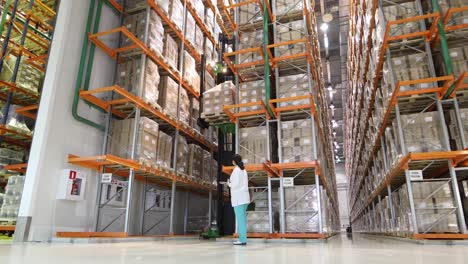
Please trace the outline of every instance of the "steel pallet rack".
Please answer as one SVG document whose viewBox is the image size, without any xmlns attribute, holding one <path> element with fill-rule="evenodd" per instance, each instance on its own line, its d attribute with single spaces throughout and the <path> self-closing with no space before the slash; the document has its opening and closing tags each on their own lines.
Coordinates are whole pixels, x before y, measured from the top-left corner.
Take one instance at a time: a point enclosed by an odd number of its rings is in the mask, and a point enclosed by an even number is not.
<svg viewBox="0 0 468 264">
<path fill-rule="evenodd" d="M 84 167 L 93 169 L 101 173 L 109 172 L 126 180 L 126 195 L 122 190 L 119 194 L 123 194 L 126 198 L 124 205 L 115 216 L 104 222 L 102 210 L 109 204 L 100 200 L 104 185 L 99 177 L 97 208 L 93 236 L 127 236 L 136 234 L 147 235 L 169 216 L 169 235 L 174 235 L 176 189 L 186 190 L 190 192 L 198 193 L 208 197 L 207 205 L 208 213 L 207 225 L 211 223 L 212 211 L 212 193 L 216 188 L 212 180 L 213 166 L 210 166 L 209 181 L 200 181 L 177 171 L 177 157 L 178 137 L 185 137 L 188 142 L 196 144 L 209 151 L 212 158 L 217 146 L 213 142 L 212 133 L 206 138 L 200 133 L 180 120 L 180 93 L 183 88 L 194 98 L 198 100 L 200 93 L 183 78 L 184 68 L 184 51 L 189 52 L 195 59 L 201 68 L 202 57 L 185 37 L 189 29 L 185 27 L 188 15 L 195 15 L 191 1 L 183 1 L 183 28 L 179 29 L 164 10 L 159 3 L 151 0 L 143 0 L 134 10 L 127 10 L 126 6 L 116 2 L 112 3 L 120 12 L 121 20 L 127 13 L 144 12 L 146 19 L 146 25 L 144 39 L 139 39 L 123 26 L 107 31 L 89 35 L 90 41 L 117 61 L 116 65 L 125 59 L 140 59 L 141 69 L 145 69 L 146 60 L 150 60 L 157 64 L 161 73 L 170 76 L 178 85 L 178 95 L 177 116 L 173 117 L 167 114 L 158 107 L 145 101 L 142 97 L 144 71 L 140 72 L 138 87 L 138 95 L 133 94 L 118 85 L 81 91 L 79 96 L 83 99 L 107 112 L 105 138 L 101 156 L 85 157 L 69 156 L 69 163 Z M 141 117 L 146 117 L 155 121 L 159 124 L 159 129 L 173 136 L 172 166 L 168 168 L 136 161 L 136 145 L 138 138 L 139 121 Z M 151 12 L 155 12 L 163 22 L 165 32 L 170 34 L 180 42 L 179 50 L 180 58 L 177 69 L 169 65 L 163 55 L 150 49 L 148 45 L 149 18 Z M 130 160 L 108 154 L 107 146 L 112 135 L 111 123 L 113 119 L 127 119 L 133 117 L 133 132 L 131 136 L 131 145 Z M 169 208 L 164 210 L 158 210 L 161 219 L 147 220 L 156 205 L 147 201 L 147 194 L 154 191 L 155 186 L 162 186 L 170 189 L 166 196 L 170 197 Z M 118 34 L 129 39 L 132 44 L 111 49 L 112 44 L 107 43 L 102 39 L 106 36 Z M 205 41 L 209 41 L 216 45 L 213 37 L 202 20 L 198 17 L 195 22 L 204 30 Z M 82 236 L 82 233 L 65 232 L 56 235 L 65 236 Z M 131 225 L 132 221 L 140 221 L 139 230 L 132 230 Z M 143 190 L 137 189 L 135 181 L 143 181 Z M 124 215 L 123 227 L 114 224 Z M 140 194 L 142 198 L 138 207 L 134 204 Z M 110 229 L 119 232 L 106 232 Z"/>
<path fill-rule="evenodd" d="M 456 213 L 460 234 L 444 234 L 446 238 L 466 238 L 466 224 L 464 218 L 456 172 L 459 166 L 463 166 L 468 154 L 467 150 L 458 150 L 450 145 L 448 132 L 445 122 L 443 97 L 450 88 L 454 81 L 453 75 L 437 77 L 432 58 L 431 42 L 436 35 L 440 17 L 439 11 L 425 14 L 420 1 L 397 1 L 377 0 L 375 1 L 353 1 L 351 11 L 350 46 L 348 50 L 349 61 L 348 66 L 350 88 L 351 92 L 348 100 L 347 125 L 347 143 L 346 147 L 347 159 L 346 170 L 348 175 L 352 175 L 350 183 L 351 188 L 350 195 L 351 221 L 359 231 L 385 233 L 395 235 L 394 231 L 397 225 L 395 217 L 395 208 L 399 205 L 393 204 L 392 194 L 406 182 L 409 203 L 412 229 L 404 235 L 420 239 L 438 237 L 433 234 L 428 234 L 433 226 L 426 230 L 418 229 L 417 211 L 422 208 L 416 208 L 413 196 L 412 183 L 410 176 L 411 170 L 420 170 L 425 183 L 435 178 L 446 179 L 451 185 L 455 205 L 450 214 Z M 437 113 L 438 124 L 442 129 L 442 146 L 440 151 L 432 150 L 426 153 L 411 153 L 405 144 L 402 115 L 428 112 Z M 425 74 L 416 78 L 404 78 L 395 74 L 395 57 L 417 52 L 422 58 L 416 62 L 428 65 Z M 399 158 L 390 161 L 387 152 L 392 148 L 385 143 L 389 136 L 386 130 L 394 119 L 397 148 L 401 150 Z M 417 12 L 401 20 L 399 15 L 390 12 L 400 9 L 406 10 L 404 4 L 413 4 Z M 382 201 L 386 196 L 390 210 L 389 223 L 385 222 Z M 458 130 L 463 129 L 458 121 Z M 437 221 L 443 220 L 445 215 Z"/>
<path fill-rule="evenodd" d="M 38 108 L 42 83 L 35 83 L 31 80 L 35 74 L 37 78 L 43 78 L 47 62 L 48 54 L 54 28 L 54 23 L 58 1 L 54 0 L 43 1 L 37 0 L 1 0 L 0 5 L 1 10 L 0 27 L 1 44 L 0 65 L 1 78 L 0 83 L 0 98 L 3 110 L 0 126 L 0 147 L 16 151 L 25 152 L 22 158 L 23 162 L 27 161 L 28 154 L 32 140 L 32 133 L 26 129 L 9 125 L 8 118 L 14 110 L 18 114 L 34 119 L 34 113 L 27 112 Z M 14 174 L 25 174 L 27 163 L 22 164 L 14 164 L 2 166 L 1 171 L 1 176 L 10 176 Z M 0 225 L 0 230 L 14 232 L 15 226 L 10 224 L 16 222 L 16 218 L 0 219 L 1 222 L 7 223 L 7 225 Z M 21 160 L 2 157 L 10 160 L 9 163 L 17 163 Z M 26 70 L 31 71 L 25 75 Z"/>
<path fill-rule="evenodd" d="M 331 152 L 328 108 L 325 100 L 317 35 L 313 2 L 298 0 L 280 13 L 277 9 L 281 1 L 251 1 L 231 2 L 225 7 L 224 2 L 218 1 L 218 6 L 223 12 L 223 17 L 233 32 L 234 40 L 234 51 L 224 54 L 224 60 L 235 75 L 236 91 L 236 104 L 223 107 L 227 117 L 236 127 L 236 154 L 242 149 L 251 152 L 240 137 L 241 128 L 262 127 L 266 130 L 266 146 L 265 153 L 254 153 L 265 158 L 265 162 L 246 165 L 253 194 L 253 203 L 263 193 L 268 193 L 268 210 L 264 212 L 255 211 L 264 214 L 263 219 L 268 219 L 269 225 L 268 232 L 258 233 L 248 233 L 248 237 L 279 238 L 325 238 L 333 234 L 339 224 L 334 222 L 325 229 L 326 223 L 322 223 L 323 208 L 310 213 L 310 219 L 317 217 L 319 226 L 316 232 L 289 232 L 286 227 L 286 214 L 297 212 L 285 206 L 283 178 L 293 178 L 296 185 L 314 185 L 311 191 L 317 193 L 320 205 L 327 198 L 331 206 L 329 211 L 330 219 L 338 219 L 336 187 L 334 176 L 334 164 Z M 312 153 L 302 153 L 311 158 L 300 161 L 283 160 L 281 137 L 281 122 L 297 120 L 311 122 Z M 280 78 L 294 74 L 303 74 L 308 84 L 309 91 L 300 96 L 284 96 L 280 98 Z M 265 88 L 265 100 L 245 103 L 239 103 L 240 83 L 244 82 L 261 80 Z M 244 33 L 262 29 L 264 40 L 262 46 L 239 48 L 239 37 Z M 278 189 L 280 225 L 279 233 L 275 233 L 273 215 L 273 189 Z M 300 35 L 290 40 L 282 40 L 279 35 L 280 27 Z M 292 54 L 280 55 L 280 49 L 297 45 L 303 49 Z M 243 13 L 242 7 L 248 9 L 248 5 L 256 5 L 258 13 L 251 12 L 250 17 Z M 241 61 L 241 55 L 248 54 L 260 55 L 248 61 Z M 290 28 L 286 23 L 295 21 L 301 25 L 296 29 Z M 323 186 L 328 197 L 321 197 L 319 186 Z M 233 167 L 223 167 L 223 172 L 229 174 Z M 241 24 L 239 19 L 242 15 L 247 23 Z M 275 91 L 270 91 L 271 87 L 276 87 Z M 277 140 L 277 149 L 274 147 Z M 277 136 L 278 140 L 273 139 Z"/>
</svg>

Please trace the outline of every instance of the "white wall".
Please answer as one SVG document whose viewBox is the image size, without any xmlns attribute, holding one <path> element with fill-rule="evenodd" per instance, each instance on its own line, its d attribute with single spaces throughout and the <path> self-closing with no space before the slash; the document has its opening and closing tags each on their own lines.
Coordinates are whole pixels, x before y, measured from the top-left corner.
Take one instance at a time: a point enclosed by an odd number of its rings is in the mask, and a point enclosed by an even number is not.
<svg viewBox="0 0 468 264">
<path fill-rule="evenodd" d="M 19 216 L 17 233 L 25 232 L 26 226 L 21 224 L 27 218 L 31 219 L 29 234 L 25 239 L 31 241 L 46 241 L 51 239 L 57 231 L 86 231 L 92 228 L 96 196 L 96 176 L 94 172 L 73 166 L 67 163 L 67 154 L 87 156 L 100 154 L 103 140 L 103 132 L 74 120 L 71 113 L 75 84 L 77 76 L 86 22 L 90 0 L 62 0 L 60 6 L 42 96 L 33 140 Z M 86 200 L 81 202 L 62 201 L 55 199 L 58 186 L 58 179 L 60 171 L 67 168 L 73 168 L 82 170 L 88 175 L 87 182 Z M 115 63 L 101 52 L 97 51 L 90 89 L 101 87 L 112 83 L 113 70 Z M 81 102 L 79 109 L 80 114 L 99 123 L 103 123 L 104 115 Z M 101 23 L 104 29 L 112 27 L 117 21 L 109 9 L 105 8 L 105 13 Z"/>
</svg>

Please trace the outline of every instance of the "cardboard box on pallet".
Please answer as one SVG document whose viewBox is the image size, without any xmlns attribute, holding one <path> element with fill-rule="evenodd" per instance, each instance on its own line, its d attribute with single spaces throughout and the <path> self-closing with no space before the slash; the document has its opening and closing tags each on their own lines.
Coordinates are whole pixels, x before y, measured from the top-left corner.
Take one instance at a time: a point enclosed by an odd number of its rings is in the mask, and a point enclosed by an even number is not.
<svg viewBox="0 0 468 264">
<path fill-rule="evenodd" d="M 190 99 L 186 90 L 184 89 L 180 89 L 179 111 L 179 120 L 184 123 L 188 125 L 190 124 L 191 118 Z"/>
<path fill-rule="evenodd" d="M 213 88 L 203 93 L 203 117 L 212 116 L 217 116 L 221 114 L 224 115 L 223 106 L 230 105 L 234 104 L 235 87 L 232 81 L 228 81 L 221 84 L 219 84 Z"/>
<path fill-rule="evenodd" d="M 266 127 L 252 127 L 248 128 L 240 128 L 240 144 L 239 153 L 242 157 L 245 164 L 260 164 L 264 162 L 267 158 L 266 148 L 268 143 L 266 139 L 267 133 Z"/>
<path fill-rule="evenodd" d="M 309 119 L 302 120 L 285 121 L 281 123 L 281 127 L 282 157 L 282 162 L 286 163 L 290 162 L 311 161 L 313 158 L 313 151 L 312 128 L 312 121 Z"/>
<path fill-rule="evenodd" d="M 449 127 L 450 131 L 450 134 L 457 144 L 457 149 L 465 149 L 465 146 L 462 145 L 462 141 L 460 131 L 459 125 L 457 120 L 455 111 L 454 110 L 450 110 L 450 123 Z M 466 108 L 460 108 L 459 110 L 460 120 L 462 125 L 461 130 L 465 138 L 465 142 L 468 138 L 468 109 Z"/>
<path fill-rule="evenodd" d="M 170 0 L 172 1 L 170 7 L 170 20 L 181 30 L 183 29 L 184 11 L 184 7 L 181 1 L 179 0 Z"/>
<path fill-rule="evenodd" d="M 164 10 L 169 16 L 170 12 L 170 8 L 172 0 L 155 0 L 155 1 L 162 10 Z"/>
<path fill-rule="evenodd" d="M 426 152 L 442 151 L 447 150 L 442 141 L 443 136 L 442 127 L 438 116 L 438 112 L 428 112 L 426 113 L 422 113 L 407 115 L 401 115 L 402 130 L 405 144 L 408 152 Z M 393 125 L 394 130 L 397 131 L 397 124 L 395 119 Z M 396 135 L 398 139 L 398 134 L 396 134 Z"/>
<path fill-rule="evenodd" d="M 415 80 L 427 78 L 431 76 L 429 68 L 429 63 L 428 59 L 426 55 L 422 53 L 411 54 L 411 55 L 396 57 L 392 58 L 392 69 L 395 76 L 395 82 L 392 86 L 392 78 L 391 73 L 393 72 L 389 70 L 388 60 L 384 63 L 384 78 L 385 84 L 391 88 L 391 94 L 393 93 L 394 87 L 398 81 L 411 80 Z M 415 85 L 401 86 L 399 91 L 404 91 L 422 89 L 431 87 L 431 83 L 422 83 Z"/>
<path fill-rule="evenodd" d="M 172 136 L 168 135 L 165 133 L 161 131 L 159 131 L 158 138 L 157 153 L 156 160 L 156 164 L 162 167 L 169 168 L 171 168 L 173 142 L 173 140 Z"/>
<path fill-rule="evenodd" d="M 308 74 L 296 74 L 298 75 L 283 76 L 279 78 L 279 98 L 286 98 L 310 94 L 308 78 Z M 284 107 L 288 106 L 297 105 L 310 104 L 310 99 L 304 99 L 302 100 L 298 100 L 283 102 L 279 103 L 279 107 Z"/>
<path fill-rule="evenodd" d="M 303 2 L 301 1 L 280 0 L 276 2 L 276 16 L 279 17 L 286 17 L 289 15 L 300 13 L 301 15 L 303 12 Z"/>
<path fill-rule="evenodd" d="M 385 6 L 383 9 L 385 16 L 386 21 L 390 21 L 401 20 L 401 19 L 414 17 L 418 15 L 418 9 L 415 2 L 407 2 L 405 3 L 400 3 L 397 5 L 393 5 Z M 412 33 L 420 32 L 420 24 L 421 20 L 417 20 L 409 22 L 397 24 L 390 27 L 390 36 L 395 36 Z"/>
<path fill-rule="evenodd" d="M 206 182 L 212 182 L 212 178 L 213 180 L 216 178 L 215 176 L 217 172 L 217 170 L 213 170 L 213 162 L 212 164 L 213 158 L 211 154 L 211 153 L 203 149 L 202 148 L 203 165 L 202 180 Z"/>
<path fill-rule="evenodd" d="M 187 81 L 190 86 L 196 91 L 194 92 L 200 92 L 200 77 L 196 69 L 196 62 L 194 58 L 186 51 L 184 51 L 184 74 L 183 76 L 185 81 Z"/>
<path fill-rule="evenodd" d="M 141 64 L 141 59 L 136 60 L 129 60 L 122 63 L 118 65 L 118 71 L 117 84 L 128 91 L 135 95 L 140 96 L 147 102 L 154 106 L 158 106 L 159 90 L 158 88 L 160 80 L 160 77 L 157 64 L 156 64 L 150 59 L 146 59 L 145 65 L 144 76 L 143 91 L 140 92 Z"/>
<path fill-rule="evenodd" d="M 190 117 L 191 123 L 190 122 L 191 127 L 195 129 L 197 131 L 201 132 L 201 130 L 199 126 L 197 121 L 200 116 L 200 105 L 198 99 L 192 97 L 191 100 Z"/>
<path fill-rule="evenodd" d="M 189 159 L 188 161 L 189 155 L 188 157 L 189 151 L 189 147 L 186 140 L 184 136 L 179 136 L 177 142 L 177 154 L 176 158 L 177 162 L 177 172 L 180 173 L 187 175 L 189 174 Z"/>
<path fill-rule="evenodd" d="M 189 42 L 191 44 L 195 47 L 196 31 L 195 33 L 196 22 L 192 15 L 191 14 L 187 14 L 186 31 L 186 38 Z"/>
<path fill-rule="evenodd" d="M 204 52 L 204 38 L 205 40 L 204 34 L 200 27 L 197 25 L 195 28 L 195 40 L 194 44 L 195 48 L 199 54 L 203 54 Z M 208 42 L 212 43 L 209 41 L 208 41 Z"/>
<path fill-rule="evenodd" d="M 150 49 L 159 53 L 159 54 L 163 54 L 163 50 L 164 30 L 161 19 L 157 13 L 153 10 L 150 10 L 150 15 L 148 23 L 149 29 L 148 28 L 147 44 Z M 137 37 L 140 41 L 145 41 L 145 35 L 147 20 L 146 22 L 147 17 L 146 12 L 142 11 L 135 14 L 128 15 L 124 19 L 124 24 L 127 29 Z M 124 35 L 123 46 L 134 45 L 135 43 L 131 40 Z"/>
<path fill-rule="evenodd" d="M 239 23 L 240 25 L 249 24 L 250 24 L 261 21 L 263 16 L 262 15 L 262 11 L 259 6 L 258 4 L 252 3 L 254 4 L 250 4 L 244 5 L 239 7 L 239 14 L 240 18 Z"/>
<path fill-rule="evenodd" d="M 170 35 L 171 34 L 165 34 L 165 43 L 164 48 L 163 55 L 167 60 L 169 65 L 173 67 L 174 69 L 178 69 L 179 55 L 179 47 L 177 43 Z"/>
<path fill-rule="evenodd" d="M 283 24 L 278 25 L 278 43 L 286 42 L 290 41 L 297 40 L 304 38 L 304 32 L 305 32 L 303 20 L 298 21 L 290 22 Z M 306 46 L 304 42 L 300 42 L 298 43 L 280 46 L 275 48 L 276 56 L 279 57 L 298 54 L 306 52 Z"/>
<path fill-rule="evenodd" d="M 135 159 L 140 162 L 151 164 L 156 164 L 156 158 L 159 127 L 157 122 L 143 116 L 139 121 L 139 127 L 138 125 Z M 112 128 L 112 138 L 109 144 L 110 153 L 119 157 L 130 159 L 133 142 L 134 124 L 135 119 L 128 119 L 124 120 L 119 120 L 113 121 Z"/>
<path fill-rule="evenodd" d="M 209 8 L 206 8 L 206 10 L 204 18 L 205 25 L 206 25 L 211 34 L 211 35 L 215 36 L 214 34 L 215 28 L 214 30 L 215 21 L 215 17 L 213 12 L 214 11 Z"/>
<path fill-rule="evenodd" d="M 178 89 L 179 89 L 178 85 L 171 77 L 167 76 L 163 76 L 160 83 L 159 88 L 160 92 L 158 101 L 164 112 L 165 113 L 175 118 L 177 117 L 177 107 L 178 95 Z"/>
<path fill-rule="evenodd" d="M 319 220 L 317 211 L 318 209 L 318 200 L 316 195 L 315 197 L 316 192 L 315 187 L 309 186 L 295 186 L 294 189 L 298 188 L 295 197 L 300 198 L 300 196 L 305 194 L 309 200 L 306 204 L 288 212 L 286 212 L 286 232 L 296 233 L 319 232 Z M 329 205 L 326 193 L 321 186 L 321 202 L 322 222 L 324 230 L 328 229 L 328 218 L 327 213 Z M 315 188 L 312 192 L 311 188 Z"/>
<path fill-rule="evenodd" d="M 239 98 L 241 104 L 255 102 L 264 101 L 265 97 L 265 88 L 263 79 L 258 81 L 246 82 L 240 83 L 239 88 L 240 95 Z M 257 106 L 240 107 L 240 112 L 252 111 L 261 110 L 261 106 L 259 105 L 255 105 Z"/>
<path fill-rule="evenodd" d="M 244 49 L 260 47 L 263 45 L 263 31 L 259 30 L 257 31 L 247 32 L 243 32 L 240 37 L 239 50 L 244 50 Z M 256 52 L 252 53 L 253 52 L 249 53 L 240 54 L 239 59 L 239 64 L 249 62 L 257 61 L 262 60 L 262 57 L 260 53 Z"/>
<path fill-rule="evenodd" d="M 200 146 L 193 144 L 189 144 L 188 147 L 188 175 L 200 180 L 202 179 L 203 171 L 203 150 Z"/>
</svg>

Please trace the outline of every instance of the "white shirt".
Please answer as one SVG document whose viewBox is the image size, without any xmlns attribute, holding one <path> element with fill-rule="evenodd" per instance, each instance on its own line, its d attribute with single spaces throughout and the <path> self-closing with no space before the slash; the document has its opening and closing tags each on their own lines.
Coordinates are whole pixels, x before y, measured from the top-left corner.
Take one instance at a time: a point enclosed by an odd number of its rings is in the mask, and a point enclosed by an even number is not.
<svg viewBox="0 0 468 264">
<path fill-rule="evenodd" d="M 241 205 L 250 203 L 250 198 L 248 186 L 248 178 L 246 170 L 242 170 L 236 165 L 228 181 L 228 185 L 231 189 L 231 203 L 233 207 Z"/>
</svg>

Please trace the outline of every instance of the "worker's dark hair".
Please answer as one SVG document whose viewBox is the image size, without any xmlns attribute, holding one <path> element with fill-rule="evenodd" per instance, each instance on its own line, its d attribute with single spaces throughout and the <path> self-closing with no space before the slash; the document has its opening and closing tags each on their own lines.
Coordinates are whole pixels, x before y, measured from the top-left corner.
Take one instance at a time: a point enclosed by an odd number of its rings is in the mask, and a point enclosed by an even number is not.
<svg viewBox="0 0 468 264">
<path fill-rule="evenodd" d="M 244 170 L 245 169 L 244 164 L 242 160 L 242 158 L 239 154 L 235 154 L 233 157 L 233 159 L 238 167 L 242 170 Z"/>
</svg>

